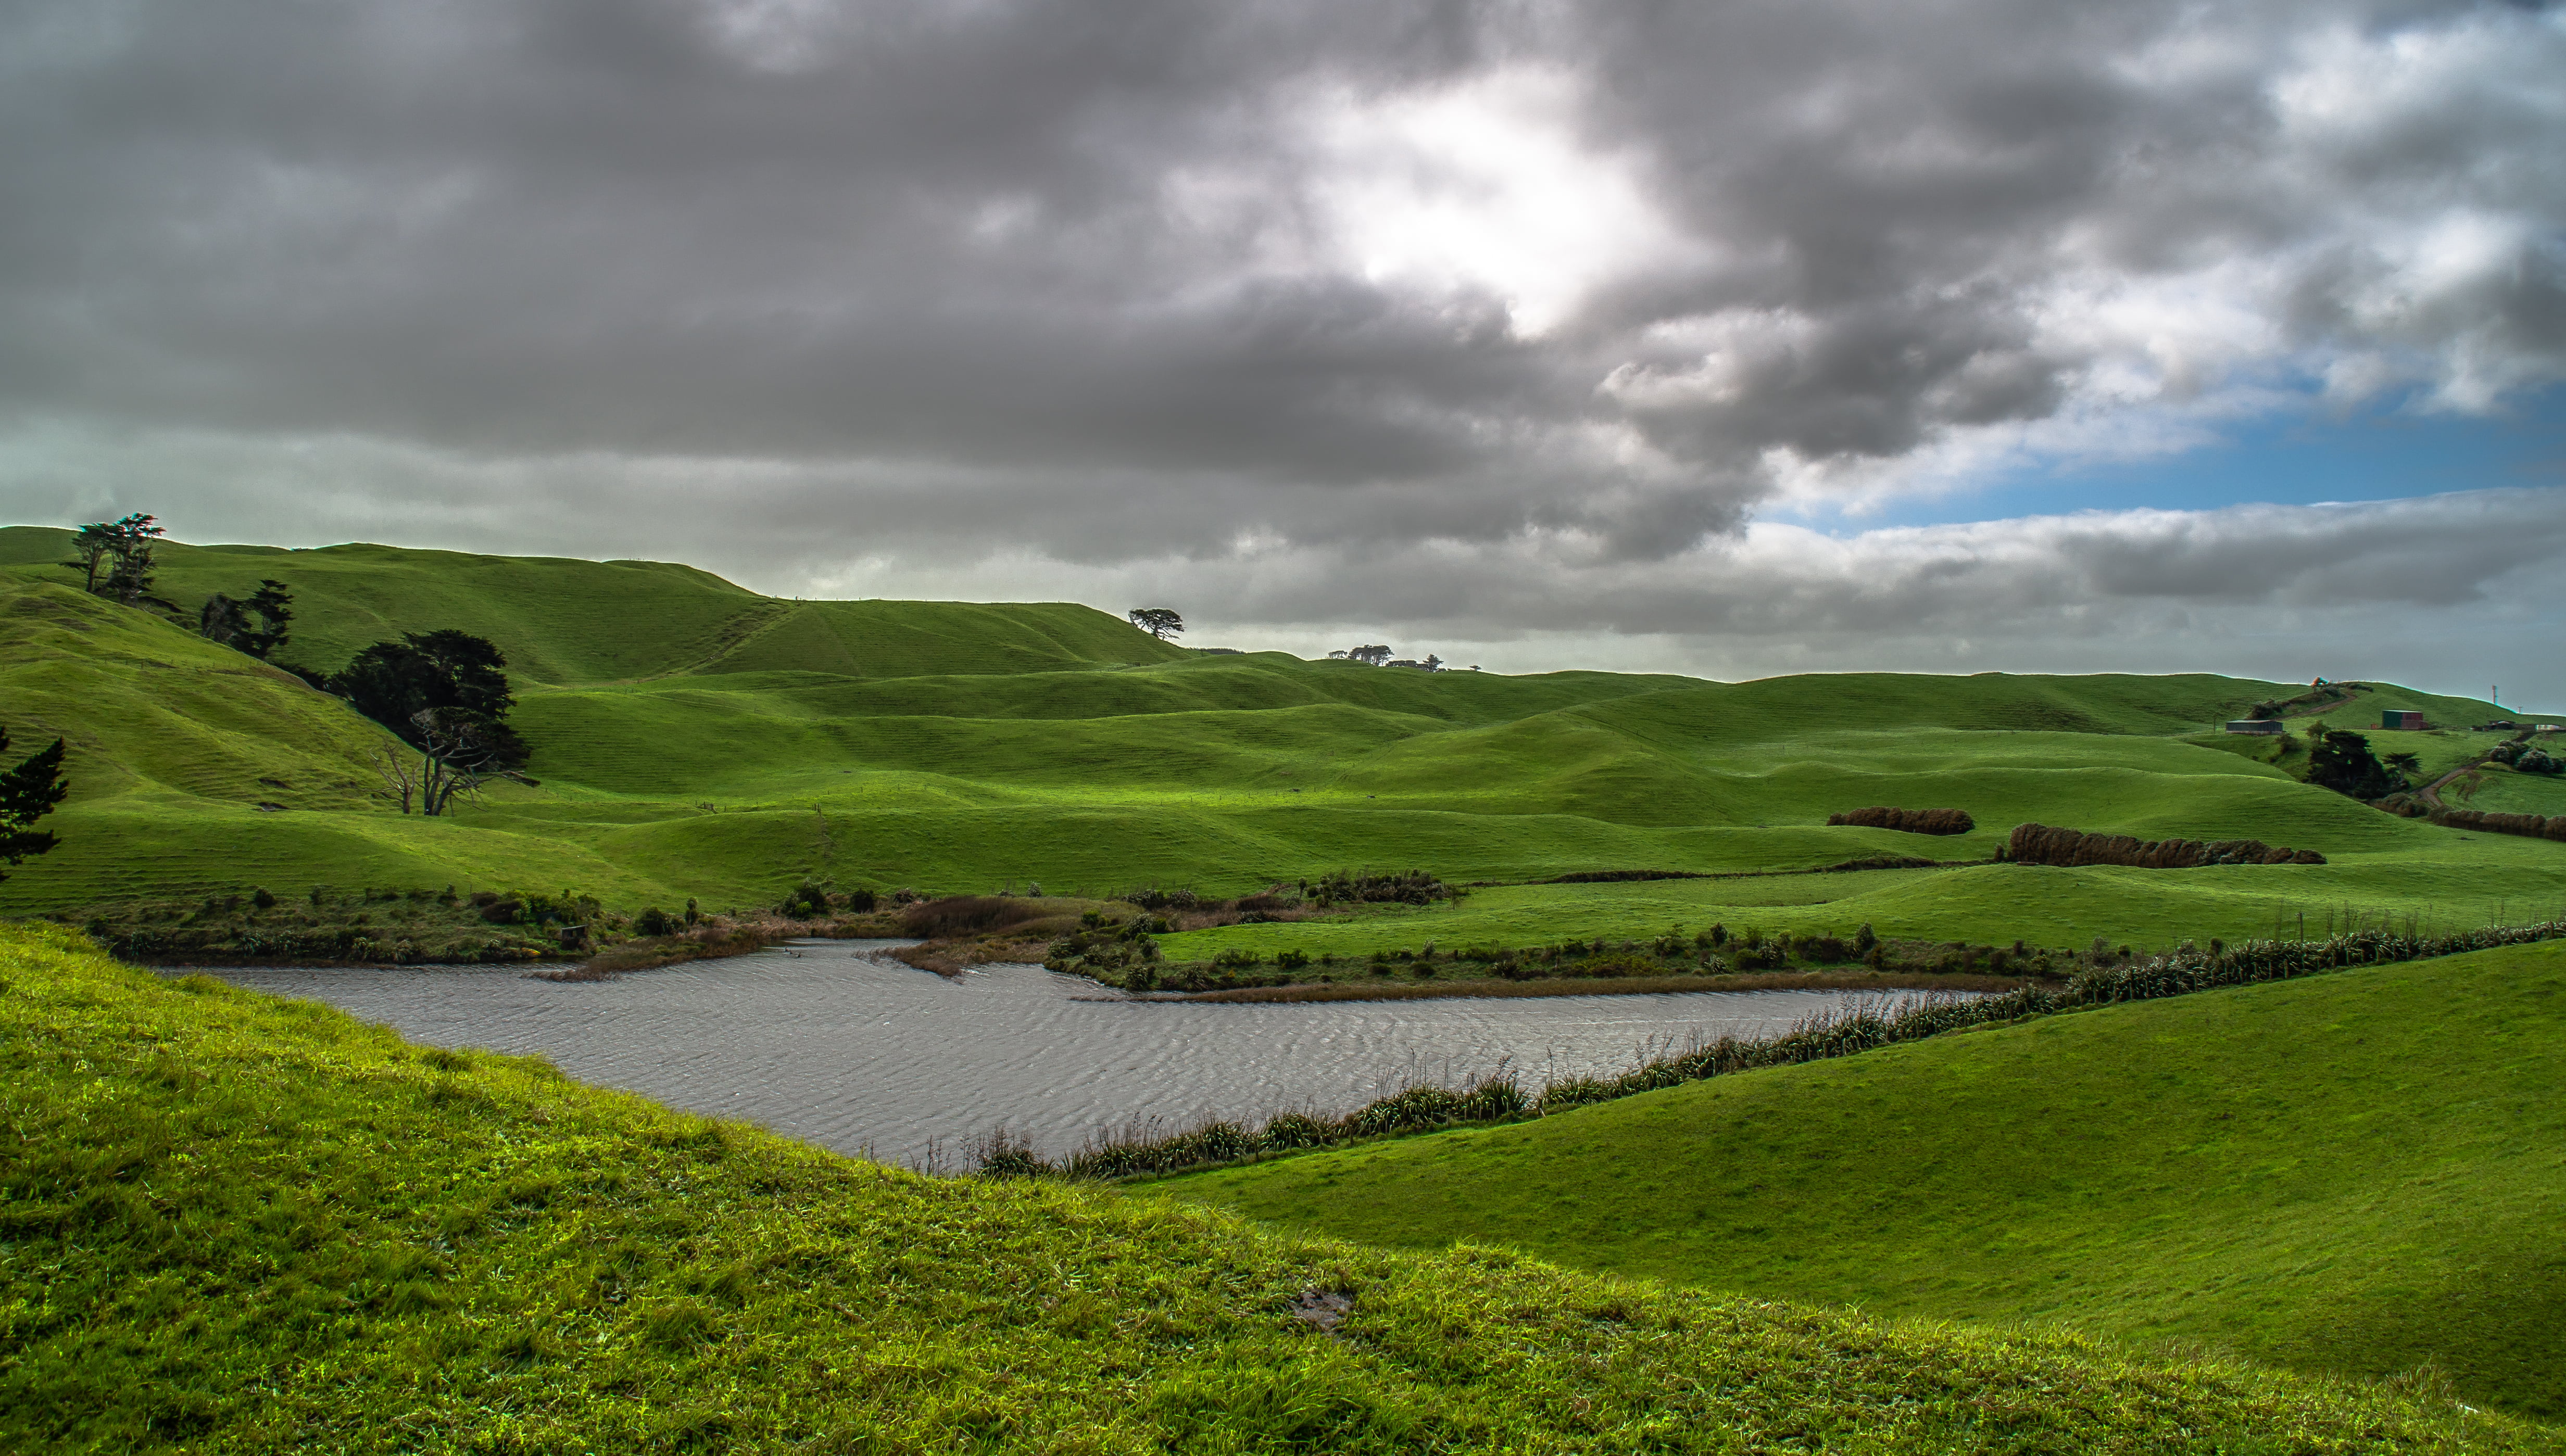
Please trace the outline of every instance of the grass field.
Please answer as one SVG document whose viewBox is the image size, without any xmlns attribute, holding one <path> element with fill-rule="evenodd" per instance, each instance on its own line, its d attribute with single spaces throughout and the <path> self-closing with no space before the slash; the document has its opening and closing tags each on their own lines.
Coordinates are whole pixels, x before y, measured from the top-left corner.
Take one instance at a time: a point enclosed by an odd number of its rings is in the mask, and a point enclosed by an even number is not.
<svg viewBox="0 0 2566 1456">
<path fill-rule="evenodd" d="M 2554 1433 L 2461 1406 L 2430 1388 L 2346 1387 L 2202 1358 L 2129 1357 L 2088 1340 L 1898 1322 L 1564 1273 L 1497 1251 L 1394 1253 L 1276 1235 L 1179 1203 L 1050 1185 L 926 1179 L 568 1083 L 541 1062 L 418 1048 L 330 1010 L 116 966 L 60 932 L 0 929 L 0 1446 L 17 1451 L 879 1451 L 1232 1452 L 1590 1451 L 2503 1452 L 2553 1449 Z M 1329 1333 L 1298 1314 L 1335 1304 Z"/>
<path fill-rule="evenodd" d="M 379 548 L 164 547 L 160 587 L 180 604 L 276 577 L 297 592 L 296 638 L 281 655 L 325 668 L 393 631 L 455 626 L 492 636 L 510 656 L 540 787 L 502 786 L 449 820 L 400 817 L 378 799 L 365 756 L 385 737 L 333 700 L 178 626 L 65 587 L 65 532 L 0 529 L 0 717 L 22 741 L 69 736 L 74 797 L 53 821 L 64 847 L 0 884 L 0 912 L 19 913 L 148 893 L 324 884 L 578 889 L 616 905 L 771 905 L 806 875 L 849 886 L 976 893 L 1011 885 L 1104 896 L 1155 883 L 1226 895 L 1339 868 L 1427 869 L 1453 881 L 1502 881 L 1453 910 L 1200 932 L 1167 947 L 1182 958 L 1234 947 L 1363 953 L 1426 940 L 1519 944 L 1723 923 L 2059 945 L 2242 934 L 2333 914 L 2419 914 L 2443 925 L 2554 911 L 2566 898 L 2566 848 L 2402 822 L 2296 782 L 2270 749 L 2213 730 L 2278 685 L 2207 676 L 1807 675 L 1736 684 L 1605 673 L 1428 674 L 1286 656 L 1190 654 L 1083 606 L 777 602 L 680 566 L 479 557 Z M 2159 872 L 1972 867 L 1908 873 L 1568 886 L 1523 883 L 1581 870 L 1796 870 L 1879 854 L 1983 860 L 2022 820 L 2151 837 L 2255 838 L 2326 853 L 2328 865 Z M 1953 840 L 1823 825 L 1830 813 L 1875 804 L 1968 809 L 1980 828 Z M 2375 723 L 2381 707 L 2414 707 L 2460 726 L 2493 715 L 2492 705 L 2377 687 L 2328 712 L 2327 721 Z M 2495 738 L 2459 733 L 2387 735 L 2436 767 L 2460 761 Z M 2484 802 L 2550 793 L 2493 774 Z"/>
<path fill-rule="evenodd" d="M 2101 1009 L 1884 1049 L 1848 1059 L 1740 1074 L 1510 1125 L 1436 1133 L 1173 1179 L 1155 1186 L 1285 1228 L 1410 1249 L 1492 1243 L 1569 1266 L 1770 1298 L 1856 1305 L 1878 1314 L 2062 1326 L 2175 1348 L 2224 1350 L 2279 1364 L 2384 1377 L 2437 1368 L 2466 1399 L 2558 1420 L 2566 1413 L 2566 948 L 2555 942 Z"/>
</svg>

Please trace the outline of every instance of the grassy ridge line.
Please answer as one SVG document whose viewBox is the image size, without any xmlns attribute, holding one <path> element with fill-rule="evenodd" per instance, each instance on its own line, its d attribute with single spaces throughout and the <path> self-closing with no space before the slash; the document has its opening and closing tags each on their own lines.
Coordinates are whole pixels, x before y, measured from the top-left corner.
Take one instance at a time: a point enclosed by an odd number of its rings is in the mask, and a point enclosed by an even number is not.
<svg viewBox="0 0 2566 1456">
<path fill-rule="evenodd" d="M 2029 1320 L 2309 1368 L 2382 1376 L 2438 1368 L 2466 1401 L 2566 1417 L 2566 1270 L 2552 1238 L 2566 1205 L 2566 946 L 2552 942 L 2092 1011 L 1671 1088 L 1542 1120 L 1316 1153 L 1155 1185 L 1281 1226 L 1411 1248 L 1489 1240 L 1573 1266 L 1772 1297 L 1857 1303 L 1876 1312 L 1982 1321 Z"/>
<path fill-rule="evenodd" d="M 190 610 L 216 591 L 245 598 L 264 576 L 284 580 L 297 595 L 293 639 L 281 655 L 330 671 L 367 644 L 401 632 L 453 627 L 489 637 L 508 654 L 513 675 L 528 683 L 563 684 L 623 680 L 685 671 L 794 667 L 861 675 L 989 672 L 1177 660 L 1187 654 L 1106 613 L 1070 604 L 786 603 L 760 596 L 698 569 L 667 563 L 490 556 L 357 544 L 305 550 L 252 547 L 195 547 L 169 541 L 155 551 L 159 595 Z M 0 578 L 78 586 L 72 573 L 52 564 L 68 559 L 72 533 L 51 528 L 0 527 Z"/>
<path fill-rule="evenodd" d="M 1214 1213 L 1055 1188 L 925 1179 L 567 1083 L 538 1061 L 419 1049 L 326 1008 L 129 971 L 59 935 L 0 930 L 0 1446 L 18 1450 L 189 1451 L 987 1449 L 1400 1452 L 1453 1450 L 2378 1451 L 2541 1449 L 2537 1429 L 2409 1394 L 2296 1379 L 2210 1361 L 2130 1360 L 2086 1341 L 1873 1321 L 1565 1274 L 1492 1251 L 1402 1255 L 1268 1236 Z M 1333 1338 L 1295 1314 L 1314 1291 L 1351 1299 Z"/>
</svg>

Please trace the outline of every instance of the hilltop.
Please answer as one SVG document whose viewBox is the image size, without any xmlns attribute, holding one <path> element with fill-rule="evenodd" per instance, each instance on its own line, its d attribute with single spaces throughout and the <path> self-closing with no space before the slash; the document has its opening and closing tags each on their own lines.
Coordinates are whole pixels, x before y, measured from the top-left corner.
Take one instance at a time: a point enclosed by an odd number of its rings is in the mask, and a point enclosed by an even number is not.
<svg viewBox="0 0 2566 1456">
<path fill-rule="evenodd" d="M 1199 655 L 1080 606 L 781 602 L 677 565 L 476 556 L 385 548 L 163 547 L 162 593 L 181 603 L 279 578 L 297 594 L 294 640 L 278 656 L 327 669 L 384 635 L 451 626 L 491 637 L 510 657 L 537 786 L 502 785 L 452 819 L 403 818 L 381 800 L 368 759 L 385 736 L 335 701 L 164 619 L 82 595 L 58 566 L 66 533 L 14 527 L 0 532 L 0 707 L 21 738 L 70 737 L 73 799 L 52 821 L 64 848 L 0 885 L 0 908 L 17 913 L 137 895 L 361 885 L 575 889 L 628 912 L 646 904 L 771 905 L 807 876 L 848 887 L 982 891 L 1013 885 L 1104 897 L 1155 884 L 1228 895 L 1343 868 L 1420 868 L 1487 887 L 1456 909 L 1195 932 L 1170 953 L 1366 952 L 1430 939 L 1516 944 L 1755 919 L 1763 928 L 2066 944 L 2266 932 L 2293 915 L 2416 913 L 2451 925 L 2566 899 L 2566 856 L 2554 846 L 2401 821 L 2297 781 L 2289 764 L 2217 733 L 2219 722 L 2292 687 L 2212 676 L 1825 675 L 1725 684 L 1643 674 L 1418 672 L 1273 654 Z M 1983 862 L 2024 820 L 2155 838 L 2249 838 L 2321 850 L 2329 863 L 2181 870 L 2036 870 Z M 1883 856 L 1958 865 L 1864 874 L 1607 884 L 1535 883 L 1593 871 L 1784 872 Z M 1828 815 L 1869 805 L 1964 808 L 1979 829 L 1951 839 L 1825 825 Z M 2322 714 L 2328 723 L 2375 723 L 2381 707 L 2419 707 L 2443 724 L 2484 720 L 2492 706 L 2374 685 Z M 2495 772 L 2486 803 L 2566 814 L 2566 783 Z M 2402 736 L 2435 772 L 2497 740 L 2449 731 Z"/>
<path fill-rule="evenodd" d="M 2215 1361 L 2129 1356 L 2086 1340 L 1903 1323 L 1565 1273 L 1496 1250 L 1396 1254 L 1257 1232 L 1225 1215 L 1097 1190 L 922 1178 L 566 1082 L 540 1061 L 418 1048 L 330 1010 L 116 966 L 61 932 L 0 931 L 0 1063 L 11 1114 L 0 1122 L 0 1295 L 11 1357 L 0 1368 L 0 1447 L 134 1451 L 1034 1449 L 1124 1451 L 1741 1450 L 1815 1447 L 1930 1451 L 2533 1450 L 2546 1433 L 2434 1396 L 2297 1379 Z"/>
<path fill-rule="evenodd" d="M 1178 1178 L 1155 1186 L 1285 1228 L 1407 1249 L 1495 1244 L 1571 1267 L 1897 1315 L 2069 1329 L 2374 1378 L 2438 1369 L 2464 1398 L 2553 1419 L 2566 1417 L 2566 1271 L 2551 1238 L 2566 1209 L 2566 944 L 2552 942 L 2099 1009 L 1887 1048 L 1847 1059 L 1737 1074 L 1511 1125 L 1440 1132 Z"/>
</svg>

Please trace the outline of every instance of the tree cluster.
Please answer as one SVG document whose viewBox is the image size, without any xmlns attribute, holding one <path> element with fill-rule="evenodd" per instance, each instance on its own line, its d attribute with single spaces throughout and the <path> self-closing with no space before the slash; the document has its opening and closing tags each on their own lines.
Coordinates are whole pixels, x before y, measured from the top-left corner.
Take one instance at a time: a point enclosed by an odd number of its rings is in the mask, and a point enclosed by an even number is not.
<svg viewBox="0 0 2566 1456">
<path fill-rule="evenodd" d="M 2566 771 L 2566 765 L 2542 749 L 2523 742 L 2513 741 L 2499 745 L 2488 754 L 2489 761 L 2507 766 L 2520 773 L 2554 775 Z"/>
<path fill-rule="evenodd" d="M 149 595 L 154 575 L 152 556 L 157 540 L 166 533 L 151 514 L 131 513 L 113 522 L 91 523 L 78 528 L 74 542 L 75 559 L 65 565 L 84 573 L 86 592 L 111 598 L 130 607 L 150 603 L 175 611 L 174 606 Z"/>
</svg>

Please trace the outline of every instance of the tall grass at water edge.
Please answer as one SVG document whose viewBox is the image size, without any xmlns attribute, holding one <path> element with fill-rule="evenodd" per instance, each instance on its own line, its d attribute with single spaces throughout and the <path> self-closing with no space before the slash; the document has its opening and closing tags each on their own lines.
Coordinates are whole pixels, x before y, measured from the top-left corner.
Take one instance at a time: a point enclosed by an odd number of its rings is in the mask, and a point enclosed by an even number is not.
<svg viewBox="0 0 2566 1456">
<path fill-rule="evenodd" d="M 2393 928 L 2357 929 L 2321 940 L 2261 940 L 2203 950 L 2189 942 L 2167 954 L 2086 969 L 2060 985 L 2036 984 L 1982 997 L 1935 992 L 1881 1008 L 1866 1006 L 1804 1018 L 1779 1037 L 1749 1041 L 1731 1037 L 1645 1064 L 1618 1077 L 1554 1079 L 1532 1093 L 1504 1072 L 1453 1088 L 1414 1086 L 1336 1117 L 1293 1111 L 1253 1127 L 1218 1119 L 1164 1135 L 1146 1122 L 1099 1134 L 1056 1163 L 1028 1139 L 1002 1126 L 979 1137 L 970 1151 L 983 1175 L 1123 1179 L 1235 1163 L 1378 1136 L 1549 1114 L 1732 1073 L 1840 1058 L 1902 1042 L 2106 1004 L 2143 1001 L 2372 965 L 2402 963 L 2566 936 L 2566 917 L 2524 925 L 2497 925 L 2435 937 Z"/>
</svg>

